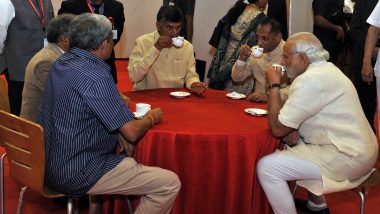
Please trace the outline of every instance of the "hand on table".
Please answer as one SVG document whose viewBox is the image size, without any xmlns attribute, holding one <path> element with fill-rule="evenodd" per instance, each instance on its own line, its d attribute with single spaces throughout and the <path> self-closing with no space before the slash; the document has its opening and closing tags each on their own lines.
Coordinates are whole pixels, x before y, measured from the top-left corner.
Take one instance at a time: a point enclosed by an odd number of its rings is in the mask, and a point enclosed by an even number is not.
<svg viewBox="0 0 380 214">
<path fill-rule="evenodd" d="M 207 85 L 205 83 L 201 82 L 195 82 L 191 84 L 191 92 L 193 92 L 199 95 L 203 94 L 207 89 Z"/>
<path fill-rule="evenodd" d="M 264 93 L 258 92 L 254 92 L 247 96 L 246 100 L 254 102 L 267 102 L 268 98 L 266 94 Z"/>
<path fill-rule="evenodd" d="M 153 109 L 147 112 L 145 117 L 152 117 L 149 119 L 153 119 L 152 124 L 153 125 L 158 123 L 161 122 L 163 113 L 161 109 L 160 108 L 157 108 Z"/>
</svg>

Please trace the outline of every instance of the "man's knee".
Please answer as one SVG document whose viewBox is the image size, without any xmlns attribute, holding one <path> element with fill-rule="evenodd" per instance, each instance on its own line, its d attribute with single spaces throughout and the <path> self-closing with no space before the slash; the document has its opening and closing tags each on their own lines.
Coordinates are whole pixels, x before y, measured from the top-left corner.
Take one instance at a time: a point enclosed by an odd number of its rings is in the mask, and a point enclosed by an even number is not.
<svg viewBox="0 0 380 214">
<path fill-rule="evenodd" d="M 178 176 L 174 172 L 167 170 L 163 170 L 161 177 L 164 181 L 166 186 L 168 187 L 168 191 L 178 193 L 181 187 L 181 183 Z"/>
<path fill-rule="evenodd" d="M 256 167 L 258 176 L 259 179 L 262 180 L 269 175 L 270 169 L 273 164 L 273 163 L 271 159 L 273 159 L 268 155 L 260 159 Z"/>
</svg>

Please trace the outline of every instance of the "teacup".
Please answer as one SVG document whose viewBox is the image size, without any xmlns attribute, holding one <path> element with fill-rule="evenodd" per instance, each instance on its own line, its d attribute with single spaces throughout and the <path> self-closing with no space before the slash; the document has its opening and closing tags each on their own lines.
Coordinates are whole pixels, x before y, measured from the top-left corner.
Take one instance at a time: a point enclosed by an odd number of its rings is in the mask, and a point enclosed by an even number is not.
<svg viewBox="0 0 380 214">
<path fill-rule="evenodd" d="M 136 114 L 141 115 L 145 115 L 150 109 L 151 111 L 151 105 L 146 103 L 137 103 L 136 106 Z"/>
<path fill-rule="evenodd" d="M 261 57 L 263 53 L 264 50 L 262 50 L 264 49 L 257 46 L 255 46 L 251 48 L 252 54 L 253 56 L 257 57 Z"/>
<path fill-rule="evenodd" d="M 280 69 L 281 71 L 281 73 L 283 76 L 286 70 L 286 67 L 285 66 L 274 63 L 273 65 L 272 63 L 272 67 L 276 69 Z"/>
<path fill-rule="evenodd" d="M 181 47 L 183 45 L 184 41 L 184 37 L 179 36 L 177 37 L 172 38 L 173 45 L 177 47 Z"/>
</svg>

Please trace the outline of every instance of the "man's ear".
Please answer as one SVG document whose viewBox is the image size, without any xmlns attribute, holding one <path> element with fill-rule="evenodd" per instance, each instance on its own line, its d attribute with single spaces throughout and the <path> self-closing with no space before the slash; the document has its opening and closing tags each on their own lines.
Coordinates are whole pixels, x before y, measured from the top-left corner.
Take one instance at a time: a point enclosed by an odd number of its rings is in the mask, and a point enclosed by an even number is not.
<svg viewBox="0 0 380 214">
<path fill-rule="evenodd" d="M 103 50 L 107 50 L 108 43 L 108 39 L 105 39 L 101 44 L 101 49 Z"/>
<path fill-rule="evenodd" d="M 280 42 L 282 38 L 282 34 L 283 33 L 280 32 L 276 33 L 276 41 L 279 42 Z"/>
</svg>

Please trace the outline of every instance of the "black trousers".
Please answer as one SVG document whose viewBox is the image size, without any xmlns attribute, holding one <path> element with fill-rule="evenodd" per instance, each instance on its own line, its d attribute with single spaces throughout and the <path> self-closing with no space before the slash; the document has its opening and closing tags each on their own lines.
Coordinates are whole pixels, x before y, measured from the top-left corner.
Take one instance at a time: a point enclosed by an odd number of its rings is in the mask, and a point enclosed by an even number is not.
<svg viewBox="0 0 380 214">
<path fill-rule="evenodd" d="M 25 82 L 18 81 L 14 81 L 9 79 L 9 74 L 7 68 L 4 72 L 7 81 L 8 87 L 8 94 L 10 106 L 11 113 L 18 116 L 20 115 L 22 98 L 22 94 L 24 83 Z"/>
<path fill-rule="evenodd" d="M 361 67 L 357 67 L 353 69 L 353 72 L 355 72 L 355 85 L 360 101 L 362 107 L 366 117 L 368 121 L 375 133 L 376 133 L 376 129 L 374 125 L 374 118 L 376 110 L 377 91 L 376 86 L 376 77 L 373 78 L 373 82 L 369 85 L 361 79 Z"/>
</svg>

